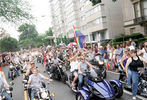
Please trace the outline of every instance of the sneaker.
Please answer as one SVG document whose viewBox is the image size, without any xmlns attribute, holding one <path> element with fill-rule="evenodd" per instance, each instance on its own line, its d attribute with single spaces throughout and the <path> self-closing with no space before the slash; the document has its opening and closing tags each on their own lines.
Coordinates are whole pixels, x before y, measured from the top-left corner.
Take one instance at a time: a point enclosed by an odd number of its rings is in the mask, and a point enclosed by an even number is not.
<svg viewBox="0 0 147 100">
<path fill-rule="evenodd" d="M 133 96 L 132 99 L 135 100 L 136 100 L 136 96 Z"/>
<path fill-rule="evenodd" d="M 75 92 L 76 92 L 78 91 L 74 88 L 71 89 Z"/>
</svg>

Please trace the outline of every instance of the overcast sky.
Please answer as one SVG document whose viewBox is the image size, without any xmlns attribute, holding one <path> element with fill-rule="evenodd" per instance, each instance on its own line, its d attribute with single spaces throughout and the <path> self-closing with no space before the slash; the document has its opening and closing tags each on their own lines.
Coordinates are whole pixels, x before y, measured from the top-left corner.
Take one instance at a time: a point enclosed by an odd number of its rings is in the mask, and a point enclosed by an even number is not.
<svg viewBox="0 0 147 100">
<path fill-rule="evenodd" d="M 37 19 L 34 21 L 35 26 L 36 24 L 37 31 L 41 34 L 45 32 L 51 25 L 50 10 L 49 4 L 49 0 L 26 0 L 30 3 L 31 7 L 31 11 L 32 15 Z M 18 26 L 15 26 L 11 24 L 7 24 L 9 23 L 5 24 L 4 23 L 0 25 L 2 26 L 0 27 L 4 27 L 4 29 L 6 29 L 9 34 L 13 37 L 18 39 L 19 33 L 17 31 Z"/>
</svg>

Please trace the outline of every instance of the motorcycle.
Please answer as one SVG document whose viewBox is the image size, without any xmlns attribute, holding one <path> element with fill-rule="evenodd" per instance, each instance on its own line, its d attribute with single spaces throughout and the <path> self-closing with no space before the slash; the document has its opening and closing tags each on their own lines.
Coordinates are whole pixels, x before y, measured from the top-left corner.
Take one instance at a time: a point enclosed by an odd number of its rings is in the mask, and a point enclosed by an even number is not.
<svg viewBox="0 0 147 100">
<path fill-rule="evenodd" d="M 53 100 L 54 95 L 55 96 L 53 92 L 51 95 L 50 91 L 45 88 L 46 86 L 44 88 L 44 86 L 40 88 L 37 88 L 32 85 L 31 86 L 31 91 L 35 91 L 34 96 L 35 100 L 37 99 L 38 100 Z"/>
<path fill-rule="evenodd" d="M 65 73 L 66 69 L 62 66 L 64 65 L 61 63 L 59 63 L 59 66 L 58 64 L 52 75 L 49 73 L 48 73 L 50 77 L 57 80 L 61 80 L 62 82 L 66 83 L 67 80 L 68 82 L 68 77 L 66 71 Z"/>
<path fill-rule="evenodd" d="M 120 98 L 123 94 L 123 89 L 122 85 L 119 80 L 111 80 L 108 82 L 105 80 L 103 80 L 102 75 L 99 69 L 92 69 L 92 67 L 90 71 L 85 71 L 84 77 L 84 81 L 83 84 L 82 89 L 78 90 L 76 93 L 76 100 L 92 100 L 90 99 L 94 100 L 92 99 L 97 100 L 99 98 L 103 99 L 107 99 L 114 100 L 116 98 Z"/>
<path fill-rule="evenodd" d="M 14 79 L 17 75 L 16 70 L 15 72 L 15 67 L 12 65 L 11 64 L 9 70 L 8 74 L 8 78 L 10 78 L 11 80 L 15 80 Z"/>
<path fill-rule="evenodd" d="M 143 71 L 139 71 L 139 77 L 138 90 L 138 94 L 142 96 L 147 97 L 147 68 L 144 68 Z M 124 88 L 128 90 L 131 90 L 131 88 L 127 86 L 129 85 L 127 84 L 128 82 L 125 72 L 121 72 L 120 75 L 120 82 L 121 80 L 124 85 Z"/>
<path fill-rule="evenodd" d="M 37 62 L 40 63 L 42 62 L 42 56 L 40 54 L 37 58 Z"/>
<path fill-rule="evenodd" d="M 4 93 L 2 92 L 6 92 L 10 97 L 12 97 L 12 93 L 13 89 L 14 88 L 10 87 L 7 89 L 2 89 L 0 92 L 0 100 L 6 100 L 6 97 L 2 95 Z M 13 85 L 15 84 L 12 82 L 10 82 L 11 87 Z"/>
<path fill-rule="evenodd" d="M 51 67 L 50 68 L 51 64 L 52 66 L 51 59 L 48 59 L 48 61 L 46 65 L 46 70 L 49 71 L 50 71 Z"/>
</svg>

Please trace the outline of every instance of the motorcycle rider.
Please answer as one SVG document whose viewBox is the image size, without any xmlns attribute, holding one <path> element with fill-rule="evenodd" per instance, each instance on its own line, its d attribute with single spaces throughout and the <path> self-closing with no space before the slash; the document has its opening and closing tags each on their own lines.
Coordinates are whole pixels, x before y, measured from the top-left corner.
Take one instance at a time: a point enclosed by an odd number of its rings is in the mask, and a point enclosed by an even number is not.
<svg viewBox="0 0 147 100">
<path fill-rule="evenodd" d="M 0 72 L 0 92 L 2 92 L 2 96 L 5 96 L 5 99 L 8 100 L 12 100 L 12 99 L 6 91 L 7 90 L 2 91 L 3 89 L 8 88 L 9 88 L 9 84 L 7 82 L 5 78 L 5 76 L 3 72 Z"/>
<path fill-rule="evenodd" d="M 51 60 L 51 62 L 54 64 L 51 65 L 50 76 L 51 78 L 52 76 L 54 71 L 59 64 L 59 62 L 65 63 L 59 59 L 55 53 L 54 56 Z"/>
<path fill-rule="evenodd" d="M 78 77 L 79 83 L 78 84 L 78 88 L 81 89 L 83 81 L 83 76 L 84 78 L 83 73 L 88 69 L 88 65 L 89 66 L 93 68 L 97 68 L 96 67 L 92 65 L 87 61 L 86 61 L 84 56 L 81 56 L 80 59 L 80 61 L 78 65 Z"/>
<path fill-rule="evenodd" d="M 31 75 L 34 68 L 35 68 L 35 64 L 32 60 L 29 65 L 28 71 L 27 69 L 25 76 L 27 77 L 28 80 L 29 75 Z"/>
<path fill-rule="evenodd" d="M 33 69 L 33 74 L 29 76 L 28 86 L 27 86 L 29 88 L 31 87 L 32 89 L 31 89 L 31 100 L 34 100 L 34 94 L 36 92 L 35 88 L 41 88 L 42 87 L 42 80 L 49 80 L 50 82 L 53 81 L 47 77 L 46 77 L 39 73 L 38 69 L 35 68 Z M 34 88 L 34 89 L 33 88 Z"/>
<path fill-rule="evenodd" d="M 75 88 L 75 83 L 78 78 L 78 63 L 77 58 L 79 57 L 77 57 L 79 53 L 78 51 L 75 55 L 74 55 L 73 51 L 71 54 L 71 58 L 69 59 L 71 68 L 70 71 L 72 73 L 72 77 L 73 75 L 74 77 L 72 84 L 72 88 L 75 92 L 76 91 Z"/>
</svg>

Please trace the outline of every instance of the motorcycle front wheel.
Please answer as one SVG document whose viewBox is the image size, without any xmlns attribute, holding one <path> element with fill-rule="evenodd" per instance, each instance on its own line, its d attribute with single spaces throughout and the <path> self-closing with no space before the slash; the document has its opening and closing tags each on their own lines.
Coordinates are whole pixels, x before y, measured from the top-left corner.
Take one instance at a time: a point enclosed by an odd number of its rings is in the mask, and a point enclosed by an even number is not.
<svg viewBox="0 0 147 100">
<path fill-rule="evenodd" d="M 117 87 L 119 86 L 113 83 L 111 83 L 112 86 L 115 92 L 115 94 L 116 98 L 120 98 L 123 94 L 123 87 Z"/>
</svg>

